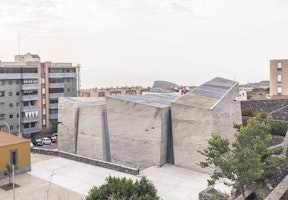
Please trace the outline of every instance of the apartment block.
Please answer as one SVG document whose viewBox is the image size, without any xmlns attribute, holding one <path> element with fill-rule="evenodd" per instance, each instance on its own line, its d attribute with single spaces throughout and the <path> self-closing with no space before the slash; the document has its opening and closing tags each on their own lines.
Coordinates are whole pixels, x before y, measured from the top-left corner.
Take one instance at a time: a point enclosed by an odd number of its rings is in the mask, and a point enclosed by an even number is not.
<svg viewBox="0 0 288 200">
<path fill-rule="evenodd" d="M 30 134 L 32 135 L 38 133 L 43 129 L 51 127 L 53 123 L 57 123 L 58 119 L 58 97 L 73 97 L 77 96 L 78 76 L 80 68 L 79 66 L 73 66 L 72 63 L 67 63 L 41 62 L 40 57 L 35 54 L 28 53 L 24 55 L 15 55 L 15 62 L 0 62 L 0 131 L 9 132 L 13 134 L 25 135 Z"/>
<path fill-rule="evenodd" d="M 278 60 L 270 60 L 270 97 L 271 99 L 275 99 L 288 98 L 288 59 L 280 59 Z"/>
<path fill-rule="evenodd" d="M 140 95 L 144 92 L 150 91 L 150 88 L 144 88 L 140 86 L 134 86 L 130 87 L 119 87 L 101 88 L 95 88 L 83 90 L 81 90 L 81 96 L 84 97 L 103 97 L 113 95 Z"/>
</svg>

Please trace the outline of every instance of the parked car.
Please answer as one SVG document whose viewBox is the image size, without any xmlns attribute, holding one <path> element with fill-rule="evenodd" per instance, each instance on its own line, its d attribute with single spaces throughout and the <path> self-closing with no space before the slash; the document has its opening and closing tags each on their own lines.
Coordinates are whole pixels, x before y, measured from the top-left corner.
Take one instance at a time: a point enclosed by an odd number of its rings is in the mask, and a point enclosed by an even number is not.
<svg viewBox="0 0 288 200">
<path fill-rule="evenodd" d="M 58 137 L 53 135 L 51 135 L 47 137 L 50 138 L 52 143 L 57 143 L 58 139 Z"/>
<path fill-rule="evenodd" d="M 46 137 L 43 137 L 45 138 L 42 138 L 43 144 L 48 145 L 52 143 L 50 138 Z"/>
<path fill-rule="evenodd" d="M 41 138 L 32 138 L 32 140 L 31 140 L 34 146 L 43 146 L 43 142 Z"/>
</svg>

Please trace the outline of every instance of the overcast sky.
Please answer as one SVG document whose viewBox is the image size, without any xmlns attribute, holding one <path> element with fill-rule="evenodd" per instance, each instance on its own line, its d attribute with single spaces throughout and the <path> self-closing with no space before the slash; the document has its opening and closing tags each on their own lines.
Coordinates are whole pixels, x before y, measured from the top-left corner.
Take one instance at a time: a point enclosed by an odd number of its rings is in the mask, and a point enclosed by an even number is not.
<svg viewBox="0 0 288 200">
<path fill-rule="evenodd" d="M 155 80 L 169 81 L 181 85 L 199 85 L 217 76 L 238 81 L 241 83 L 256 82 L 263 80 L 269 80 L 269 59 L 288 58 L 288 0 L 282 0 L 122 0 L 0 0 L 0 61 L 14 61 L 14 55 L 18 54 L 18 33 L 20 33 L 20 54 L 30 53 L 40 55 L 41 61 L 64 62 L 71 62 L 75 65 L 81 63 L 81 88 L 119 86 L 151 86 Z"/>
</svg>

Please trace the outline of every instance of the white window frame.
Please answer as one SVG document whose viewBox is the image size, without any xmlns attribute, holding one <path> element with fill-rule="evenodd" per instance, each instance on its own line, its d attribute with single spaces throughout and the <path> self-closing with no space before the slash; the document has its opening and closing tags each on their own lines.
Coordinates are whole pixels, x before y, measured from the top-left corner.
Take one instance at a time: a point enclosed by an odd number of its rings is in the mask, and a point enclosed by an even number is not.
<svg viewBox="0 0 288 200">
<path fill-rule="evenodd" d="M 282 69 L 282 63 L 281 62 L 277 62 L 277 69 L 280 70 Z"/>
<path fill-rule="evenodd" d="M 277 94 L 282 94 L 282 88 L 283 87 L 279 86 L 277 88 Z"/>
<path fill-rule="evenodd" d="M 283 75 L 279 74 L 277 76 L 277 82 L 280 83 L 282 82 L 282 76 Z"/>
</svg>

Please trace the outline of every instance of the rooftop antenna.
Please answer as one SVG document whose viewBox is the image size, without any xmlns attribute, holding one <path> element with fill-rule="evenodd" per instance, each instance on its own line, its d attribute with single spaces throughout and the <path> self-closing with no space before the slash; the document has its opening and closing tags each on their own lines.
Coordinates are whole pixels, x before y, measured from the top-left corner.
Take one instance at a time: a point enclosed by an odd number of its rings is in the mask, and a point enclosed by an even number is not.
<svg viewBox="0 0 288 200">
<path fill-rule="evenodd" d="M 20 55 L 20 30 L 18 30 L 18 55 Z"/>
</svg>

